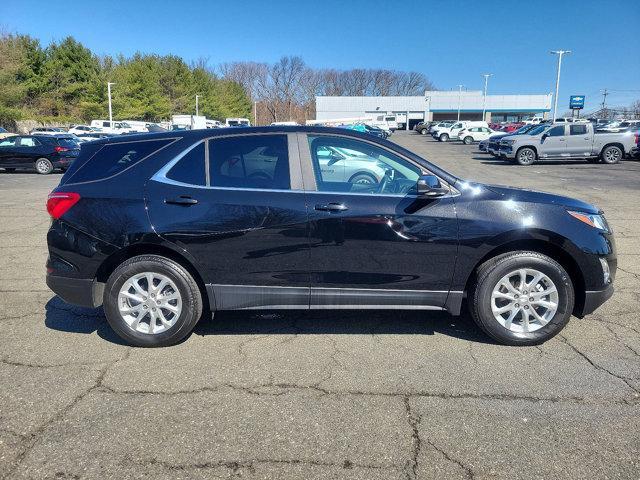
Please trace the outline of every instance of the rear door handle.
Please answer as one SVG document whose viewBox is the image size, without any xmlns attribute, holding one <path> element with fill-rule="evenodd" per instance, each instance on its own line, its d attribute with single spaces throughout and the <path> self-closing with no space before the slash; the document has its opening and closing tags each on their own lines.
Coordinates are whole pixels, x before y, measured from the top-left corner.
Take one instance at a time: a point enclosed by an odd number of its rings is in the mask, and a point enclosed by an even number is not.
<svg viewBox="0 0 640 480">
<path fill-rule="evenodd" d="M 315 210 L 319 211 L 340 212 L 348 210 L 348 207 L 343 204 L 337 203 L 330 203 L 325 205 L 319 204 L 315 205 Z"/>
<path fill-rule="evenodd" d="M 164 200 L 165 204 L 173 204 L 178 205 L 189 206 L 194 205 L 198 203 L 198 200 L 186 195 L 181 195 L 181 196 L 174 198 L 166 199 Z"/>
</svg>

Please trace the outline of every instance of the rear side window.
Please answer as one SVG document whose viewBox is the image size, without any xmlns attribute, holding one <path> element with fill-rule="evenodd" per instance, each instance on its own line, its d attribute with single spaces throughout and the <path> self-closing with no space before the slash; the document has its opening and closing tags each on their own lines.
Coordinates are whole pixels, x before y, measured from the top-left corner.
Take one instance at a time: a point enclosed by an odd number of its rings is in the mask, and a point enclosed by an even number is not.
<svg viewBox="0 0 640 480">
<path fill-rule="evenodd" d="M 204 143 L 201 143 L 192 149 L 181 159 L 175 164 L 167 174 L 166 177 L 172 180 L 186 184 L 204 186 L 206 185 L 205 158 L 205 150 Z"/>
<path fill-rule="evenodd" d="M 570 125 L 570 135 L 583 135 L 587 133 L 587 126 L 585 125 Z"/>
<path fill-rule="evenodd" d="M 209 173 L 211 186 L 240 188 L 275 189 L 290 189 L 288 147 L 286 135 L 254 135 L 209 140 Z"/>
<path fill-rule="evenodd" d="M 76 148 L 79 146 L 78 145 L 73 139 L 69 138 L 61 138 L 58 140 L 58 144 L 65 147 L 72 148 Z"/>
<path fill-rule="evenodd" d="M 118 174 L 171 143 L 174 139 L 164 139 L 161 140 L 130 142 L 106 144 L 88 161 L 83 165 L 68 179 L 74 183 L 104 179 Z"/>
</svg>

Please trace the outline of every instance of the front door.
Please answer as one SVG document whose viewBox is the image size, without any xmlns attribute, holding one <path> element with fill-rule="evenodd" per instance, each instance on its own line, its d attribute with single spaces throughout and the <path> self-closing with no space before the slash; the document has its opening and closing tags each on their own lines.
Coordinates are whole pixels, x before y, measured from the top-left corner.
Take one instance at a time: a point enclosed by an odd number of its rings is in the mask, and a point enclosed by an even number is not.
<svg viewBox="0 0 640 480">
<path fill-rule="evenodd" d="M 300 173 L 296 136 L 284 134 L 245 134 L 211 138 L 196 144 L 187 152 L 170 162 L 152 178 L 147 187 L 149 215 L 153 227 L 160 236 L 184 250 L 194 259 L 217 309 L 288 308 L 309 308 L 309 246 L 307 232 L 307 211 Z"/>
<path fill-rule="evenodd" d="M 539 154 L 540 158 L 551 157 L 558 157 L 567 156 L 566 144 L 567 145 L 566 125 L 559 125 L 549 129 L 541 139 L 542 147 Z"/>
<path fill-rule="evenodd" d="M 300 141 L 302 163 L 309 204 L 311 272 L 311 308 L 321 308 L 332 305 L 344 308 L 375 307 L 386 308 L 440 308 L 444 306 L 450 287 L 457 251 L 457 223 L 452 195 L 430 200 L 417 198 L 415 192 L 417 178 L 424 172 L 420 166 L 371 142 L 333 135 L 302 135 L 307 141 Z M 344 180 L 335 181 L 324 173 L 320 153 L 325 149 L 335 149 L 341 153 L 346 174 Z M 369 177 L 368 183 L 353 181 Z"/>
</svg>

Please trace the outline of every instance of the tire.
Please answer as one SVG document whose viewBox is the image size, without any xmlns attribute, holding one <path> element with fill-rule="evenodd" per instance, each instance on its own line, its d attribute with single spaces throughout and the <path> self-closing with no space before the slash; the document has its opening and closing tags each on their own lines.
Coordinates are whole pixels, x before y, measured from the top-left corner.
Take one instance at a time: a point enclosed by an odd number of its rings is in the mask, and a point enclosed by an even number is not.
<svg viewBox="0 0 640 480">
<path fill-rule="evenodd" d="M 500 255 L 482 264 L 477 271 L 476 280 L 469 294 L 470 301 L 469 308 L 473 319 L 482 330 L 498 342 L 506 345 L 523 346 L 540 344 L 552 338 L 562 330 L 569 320 L 575 303 L 574 287 L 569 275 L 559 263 L 547 256 L 536 252 L 526 251 L 517 251 Z M 534 283 L 534 272 L 544 275 L 545 279 L 540 280 L 537 285 L 529 285 L 535 289 L 528 291 L 518 286 L 513 290 L 528 293 L 512 300 L 499 297 L 493 298 L 494 292 L 506 277 L 516 272 L 513 278 L 517 280 L 522 269 L 527 269 L 526 282 Z M 511 309 L 499 315 L 506 321 L 502 324 L 492 310 L 492 303 L 497 309 L 509 304 Z M 555 311 L 537 303 L 529 303 L 532 298 L 546 302 L 546 306 L 556 304 Z M 552 291 L 551 285 L 557 291 L 546 296 L 536 296 L 541 291 Z M 526 311 L 530 322 L 527 330 L 524 326 L 524 317 Z M 544 318 L 548 323 L 538 321 L 532 314 L 535 308 L 535 314 Z M 516 314 L 509 326 L 508 319 L 516 309 Z M 501 286 L 502 290 L 511 296 L 511 291 Z"/>
<path fill-rule="evenodd" d="M 419 133 L 422 135 L 427 135 L 429 133 L 427 129 L 422 129 Z"/>
<path fill-rule="evenodd" d="M 609 146 L 604 149 L 601 154 L 601 158 L 604 163 L 609 164 L 615 164 L 619 162 L 623 157 L 623 152 L 618 146 L 612 145 L 614 146 Z"/>
<path fill-rule="evenodd" d="M 354 174 L 349 180 L 349 183 L 357 183 L 364 184 L 377 185 L 378 183 L 376 177 L 371 174 L 362 172 Z"/>
<path fill-rule="evenodd" d="M 442 142 L 447 142 L 449 139 L 449 135 L 445 133 L 441 134 L 440 133 L 439 140 Z"/>
<path fill-rule="evenodd" d="M 523 165 L 525 166 L 530 165 L 534 163 L 536 159 L 536 155 L 535 151 L 531 148 L 527 147 L 522 147 L 524 148 L 519 149 L 516 155 L 516 160 L 519 165 Z"/>
<path fill-rule="evenodd" d="M 37 173 L 45 175 L 48 174 L 52 173 L 54 169 L 53 165 L 48 159 L 44 158 L 40 158 L 35 161 L 35 162 L 34 166 Z"/>
<path fill-rule="evenodd" d="M 463 139 L 463 143 L 467 145 L 469 145 L 473 143 L 473 137 L 469 136 L 467 136 Z"/>
<path fill-rule="evenodd" d="M 172 345 L 185 338 L 192 330 L 202 315 L 203 309 L 202 297 L 199 287 L 189 272 L 179 264 L 167 258 L 155 255 L 141 255 L 126 260 L 111 274 L 105 286 L 103 304 L 107 320 L 115 332 L 129 344 L 140 347 L 162 347 Z M 153 322 L 157 331 L 153 333 L 145 331 L 146 325 L 151 323 L 152 308 L 156 308 L 149 292 L 148 283 L 144 279 L 147 272 L 167 279 L 171 282 L 159 292 L 155 299 L 161 298 L 160 293 L 164 292 L 169 295 L 179 294 L 179 300 L 168 300 L 174 303 L 173 307 L 179 306 L 179 316 L 159 305 L 155 311 L 162 312 L 163 316 L 170 317 L 172 324 L 168 326 L 158 318 Z M 137 303 L 135 307 L 144 306 L 144 310 L 137 314 L 143 317 L 129 317 L 136 319 L 141 331 L 130 326 L 120 310 L 120 302 L 124 302 L 121 291 L 126 283 L 138 275 L 143 277 L 141 286 L 143 291 L 146 283 L 147 295 L 143 304 Z M 132 287 L 133 292 L 138 298 L 142 295 Z M 154 287 L 160 287 L 159 282 Z"/>
</svg>

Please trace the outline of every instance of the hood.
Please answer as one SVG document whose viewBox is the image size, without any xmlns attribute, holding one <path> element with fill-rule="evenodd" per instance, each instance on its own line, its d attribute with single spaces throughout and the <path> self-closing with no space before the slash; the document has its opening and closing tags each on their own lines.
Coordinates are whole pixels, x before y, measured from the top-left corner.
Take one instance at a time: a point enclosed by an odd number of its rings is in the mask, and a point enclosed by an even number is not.
<svg viewBox="0 0 640 480">
<path fill-rule="evenodd" d="M 497 185 L 467 184 L 476 187 L 484 188 L 492 192 L 501 196 L 506 200 L 512 200 L 516 202 L 531 203 L 541 203 L 555 205 L 582 212 L 597 214 L 600 210 L 592 204 L 573 198 L 549 193 L 525 189 Z"/>
<path fill-rule="evenodd" d="M 510 136 L 512 134 L 510 133 L 502 132 L 504 133 L 500 133 L 493 135 L 491 135 L 488 140 L 499 139 L 506 136 Z"/>
</svg>

